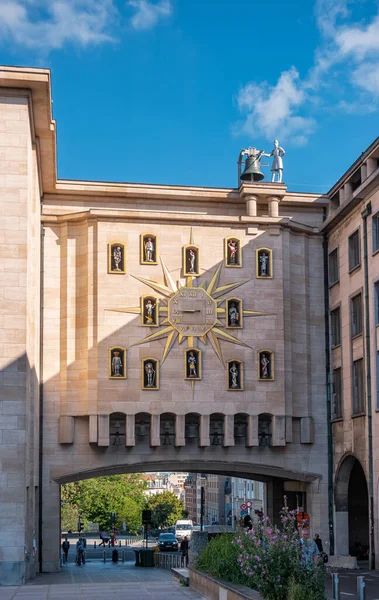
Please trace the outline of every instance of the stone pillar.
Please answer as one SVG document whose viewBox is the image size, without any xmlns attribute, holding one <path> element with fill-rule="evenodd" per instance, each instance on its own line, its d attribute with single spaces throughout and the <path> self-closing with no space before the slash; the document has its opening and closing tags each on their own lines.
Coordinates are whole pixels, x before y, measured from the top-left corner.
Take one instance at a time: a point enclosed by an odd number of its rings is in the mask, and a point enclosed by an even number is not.
<svg viewBox="0 0 379 600">
<path fill-rule="evenodd" d="M 28 499 L 34 498 L 38 481 L 39 388 L 40 310 L 40 199 L 38 187 L 39 175 L 36 158 L 36 148 L 32 139 L 34 126 L 30 119 L 29 108 L 32 104 L 27 89 L 0 91 L 0 194 L 1 236 L 0 256 L 2 269 L 0 284 L 1 310 L 1 332 L 0 359 L 2 376 L 0 406 L 0 585 L 19 585 L 24 584 L 33 561 L 32 550 L 33 531 L 38 532 L 38 505 Z M 1 77 L 2 85 L 6 85 L 6 78 Z M 32 78 L 39 79 L 36 73 Z"/>
<path fill-rule="evenodd" d="M 193 531 L 191 538 L 191 542 L 189 548 L 189 565 L 195 569 L 195 564 L 197 560 L 200 555 L 204 550 L 209 543 L 208 534 L 206 531 Z"/>
<path fill-rule="evenodd" d="M 126 415 L 126 427 L 125 446 L 130 447 L 135 446 L 135 415 Z"/>
<path fill-rule="evenodd" d="M 258 416 L 249 415 L 248 418 L 247 427 L 246 446 L 248 447 L 259 446 L 258 431 Z"/>
<path fill-rule="evenodd" d="M 110 443 L 109 430 L 109 416 L 107 415 L 99 415 L 98 418 L 98 445 L 107 447 Z"/>
<path fill-rule="evenodd" d="M 59 419 L 59 444 L 72 444 L 74 441 L 74 417 L 65 415 L 61 415 Z"/>
<path fill-rule="evenodd" d="M 201 415 L 200 418 L 200 447 L 210 446 L 210 436 L 209 432 L 210 428 L 210 416 L 208 415 Z"/>
<path fill-rule="evenodd" d="M 285 416 L 273 416 L 272 423 L 272 446 L 286 446 L 285 433 Z"/>
<path fill-rule="evenodd" d="M 150 439 L 150 446 L 154 447 L 156 446 L 160 446 L 160 415 L 151 415 Z"/>
<path fill-rule="evenodd" d="M 377 159 L 369 157 L 366 162 L 367 168 L 367 177 L 368 177 L 378 168 L 378 164 Z"/>
<path fill-rule="evenodd" d="M 279 198 L 275 196 L 271 196 L 273 197 L 269 197 L 268 201 L 269 205 L 269 216 L 272 217 L 279 217 Z"/>
<path fill-rule="evenodd" d="M 89 444 L 93 443 L 97 444 L 98 440 L 98 419 L 97 414 L 92 414 L 94 415 L 89 415 Z"/>
<path fill-rule="evenodd" d="M 348 511 L 335 511 L 335 555 L 349 556 L 349 518 Z"/>
<path fill-rule="evenodd" d="M 185 438 L 185 415 L 176 415 L 175 437 L 175 445 L 176 447 L 180 446 L 184 446 L 186 445 Z"/>
<path fill-rule="evenodd" d="M 224 419 L 224 436 L 223 445 L 226 447 L 233 446 L 235 445 L 234 434 L 234 415 L 226 415 Z"/>
<path fill-rule="evenodd" d="M 352 184 L 348 181 L 344 184 L 343 189 L 343 202 L 347 203 L 348 202 L 349 202 L 352 197 L 353 190 L 352 189 Z"/>
<path fill-rule="evenodd" d="M 43 504 L 42 555 L 42 566 L 43 572 L 53 573 L 60 571 L 60 486 L 55 482 L 46 477 L 43 486 Z"/>
<path fill-rule="evenodd" d="M 258 200 L 257 196 L 252 195 L 246 197 L 246 210 L 247 216 L 251 216 L 253 217 L 257 216 L 257 200 Z"/>
<path fill-rule="evenodd" d="M 266 488 L 267 494 L 267 514 L 273 523 L 279 526 L 281 525 L 280 518 L 280 511 L 283 506 L 284 502 L 284 483 L 281 479 L 273 478 L 271 481 L 267 482 Z"/>
<path fill-rule="evenodd" d="M 302 417 L 300 420 L 300 442 L 304 444 L 309 444 L 314 443 L 314 424 L 313 417 Z"/>
</svg>

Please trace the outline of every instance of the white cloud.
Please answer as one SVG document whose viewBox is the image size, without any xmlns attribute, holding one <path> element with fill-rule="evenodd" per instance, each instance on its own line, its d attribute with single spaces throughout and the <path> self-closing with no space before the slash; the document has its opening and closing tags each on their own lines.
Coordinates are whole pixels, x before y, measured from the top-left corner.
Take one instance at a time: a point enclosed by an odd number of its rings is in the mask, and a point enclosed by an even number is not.
<svg viewBox="0 0 379 600">
<path fill-rule="evenodd" d="M 352 83 L 356 86 L 362 89 L 376 97 L 379 98 L 379 62 L 375 63 L 371 62 L 366 62 L 359 65 L 353 72 L 351 78 Z"/>
<path fill-rule="evenodd" d="M 72 42 L 84 46 L 110 41 L 113 39 L 109 29 L 116 11 L 112 0 L 0 0 L 0 39 L 3 43 L 8 38 L 14 43 L 29 47 L 48 50 L 61 48 L 65 42 Z"/>
<path fill-rule="evenodd" d="M 316 22 L 321 35 L 320 45 L 316 48 L 314 63 L 303 80 L 299 76 L 295 67 L 281 73 L 275 85 L 269 86 L 267 82 L 257 82 L 249 83 L 240 90 L 237 99 L 238 108 L 245 117 L 244 121 L 235 128 L 238 133 L 247 133 L 252 136 L 262 135 L 268 139 L 281 136 L 287 138 L 286 143 L 305 144 L 309 135 L 317 128 L 315 119 L 303 114 L 321 104 L 324 109 L 335 110 L 337 105 L 339 111 L 348 114 L 359 111 L 359 107 L 366 112 L 378 111 L 379 93 L 379 13 L 363 24 L 351 21 L 349 6 L 356 0 L 316 0 L 315 7 Z M 333 101 L 328 105 L 329 92 L 333 97 Z M 340 99 L 335 98 L 337 89 Z"/>
<path fill-rule="evenodd" d="M 341 30 L 336 32 L 336 43 L 339 49 L 341 56 L 351 55 L 357 60 L 362 60 L 373 53 L 379 53 L 379 14 L 370 24 L 365 27 L 351 26 L 344 26 Z"/>
<path fill-rule="evenodd" d="M 295 113 L 304 105 L 306 98 L 306 93 L 296 69 L 293 67 L 287 71 L 282 72 L 275 86 L 270 86 L 267 82 L 259 83 L 251 82 L 242 88 L 237 97 L 237 104 L 240 111 L 245 114 L 245 120 L 238 126 L 237 133 L 247 133 L 253 136 L 262 135 L 267 138 L 281 137 L 287 139 L 291 138 L 293 144 L 302 145 L 307 142 L 307 137 L 315 128 L 315 123 L 313 119 L 301 116 Z"/>
<path fill-rule="evenodd" d="M 146 0 L 129 0 L 128 4 L 137 11 L 133 17 L 132 16 L 131 23 L 132 27 L 137 30 L 147 30 L 153 28 L 161 17 L 165 17 L 170 16 L 172 12 L 172 8 L 170 0 L 161 0 L 155 4 Z"/>
</svg>

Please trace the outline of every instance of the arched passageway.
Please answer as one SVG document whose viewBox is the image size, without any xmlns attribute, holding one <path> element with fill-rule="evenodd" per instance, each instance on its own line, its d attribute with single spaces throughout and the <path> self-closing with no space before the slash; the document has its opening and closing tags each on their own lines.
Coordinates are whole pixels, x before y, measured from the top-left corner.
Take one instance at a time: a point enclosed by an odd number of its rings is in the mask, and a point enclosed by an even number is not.
<svg viewBox="0 0 379 600">
<path fill-rule="evenodd" d="M 369 505 L 367 479 L 361 464 L 357 458 L 352 455 L 348 455 L 342 460 L 336 474 L 335 483 L 336 550 L 338 554 L 355 556 L 359 559 L 363 559 L 368 558 L 369 544 Z"/>
</svg>

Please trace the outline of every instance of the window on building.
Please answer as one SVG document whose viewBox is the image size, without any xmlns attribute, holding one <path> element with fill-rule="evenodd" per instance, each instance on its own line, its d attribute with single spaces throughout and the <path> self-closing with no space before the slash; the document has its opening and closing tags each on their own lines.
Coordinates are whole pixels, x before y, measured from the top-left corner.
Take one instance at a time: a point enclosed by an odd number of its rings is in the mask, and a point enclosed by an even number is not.
<svg viewBox="0 0 379 600">
<path fill-rule="evenodd" d="M 359 230 L 356 230 L 349 238 L 349 272 L 358 266 L 359 266 L 360 262 L 360 245 Z"/>
<path fill-rule="evenodd" d="M 336 308 L 335 310 L 331 311 L 331 343 L 333 347 L 340 345 L 341 341 L 341 336 L 340 313 L 340 308 Z"/>
<path fill-rule="evenodd" d="M 351 301 L 351 336 L 353 337 L 362 333 L 362 298 L 361 294 L 357 294 Z"/>
<path fill-rule="evenodd" d="M 379 213 L 376 213 L 372 218 L 372 249 L 373 253 L 379 250 Z"/>
<path fill-rule="evenodd" d="M 338 248 L 335 248 L 329 255 L 329 285 L 332 285 L 338 282 L 339 278 L 338 257 Z"/>
<path fill-rule="evenodd" d="M 363 362 L 362 358 L 353 362 L 352 384 L 353 388 L 353 415 L 358 415 L 364 413 L 364 379 Z"/>
<path fill-rule="evenodd" d="M 377 282 L 376 282 L 374 287 L 375 299 L 375 324 L 378 325 L 379 325 L 379 281 Z"/>
<path fill-rule="evenodd" d="M 332 390 L 332 420 L 337 419 L 342 417 L 342 378 L 341 374 L 342 372 L 341 368 L 333 369 Z"/>
</svg>

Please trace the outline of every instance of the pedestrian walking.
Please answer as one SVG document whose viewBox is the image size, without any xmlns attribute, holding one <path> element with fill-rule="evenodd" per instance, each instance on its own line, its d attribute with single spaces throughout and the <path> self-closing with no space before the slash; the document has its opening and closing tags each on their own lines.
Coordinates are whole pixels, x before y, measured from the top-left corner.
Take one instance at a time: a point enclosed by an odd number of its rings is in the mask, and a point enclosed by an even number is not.
<svg viewBox="0 0 379 600">
<path fill-rule="evenodd" d="M 70 542 L 68 540 L 67 535 L 66 537 L 62 544 L 62 548 L 64 556 L 64 563 L 67 563 L 68 561 L 68 554 L 70 546 Z"/>
<path fill-rule="evenodd" d="M 306 569 L 311 569 L 313 564 L 317 559 L 316 557 L 320 554 L 317 546 L 315 542 L 310 538 L 309 529 L 304 527 L 301 532 L 301 540 L 300 540 L 302 551 L 302 560 L 304 565 Z"/>
<path fill-rule="evenodd" d="M 180 550 L 182 554 L 182 560 L 181 558 L 182 566 L 188 567 L 188 557 L 189 543 L 188 538 L 186 535 L 181 542 L 180 546 Z"/>
<path fill-rule="evenodd" d="M 80 566 L 85 563 L 84 543 L 82 538 L 80 537 L 77 542 L 76 545 L 76 552 L 77 550 L 76 559 L 76 563 L 79 567 Z"/>
<path fill-rule="evenodd" d="M 316 543 L 318 549 L 320 554 L 324 553 L 323 552 L 322 540 L 321 539 L 319 535 L 320 534 L 315 534 L 314 542 Z"/>
</svg>

